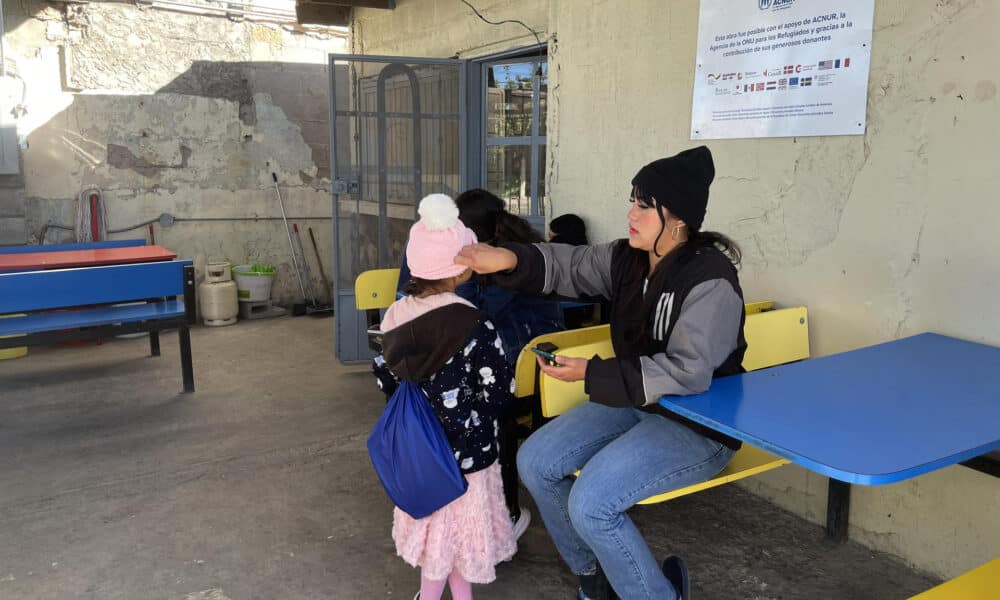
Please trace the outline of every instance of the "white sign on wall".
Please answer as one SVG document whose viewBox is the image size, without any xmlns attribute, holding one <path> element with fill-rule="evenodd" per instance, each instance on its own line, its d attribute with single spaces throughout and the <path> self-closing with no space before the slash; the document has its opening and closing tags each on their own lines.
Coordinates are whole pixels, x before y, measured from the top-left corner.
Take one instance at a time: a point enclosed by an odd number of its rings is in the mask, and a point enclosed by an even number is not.
<svg viewBox="0 0 1000 600">
<path fill-rule="evenodd" d="M 691 139 L 746 138 L 864 134 L 874 0 L 701 0 L 696 70 L 693 99 Z"/>
</svg>

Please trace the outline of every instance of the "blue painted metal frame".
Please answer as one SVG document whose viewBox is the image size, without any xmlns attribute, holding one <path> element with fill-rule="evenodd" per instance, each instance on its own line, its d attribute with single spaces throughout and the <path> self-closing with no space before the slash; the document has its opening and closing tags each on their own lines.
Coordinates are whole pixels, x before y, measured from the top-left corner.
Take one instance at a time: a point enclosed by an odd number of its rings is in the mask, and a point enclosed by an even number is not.
<svg viewBox="0 0 1000 600">
<path fill-rule="evenodd" d="M 716 380 L 706 393 L 688 397 L 663 396 L 659 403 L 673 412 L 761 448 L 828 477 L 854 484 L 877 485 L 896 483 L 1000 449 L 1000 348 L 928 333 L 857 350 Z"/>
<path fill-rule="evenodd" d="M 169 329 L 186 330 L 187 326 L 185 317 L 170 317 L 172 318 L 146 320 L 85 327 L 18 335 L 11 337 L 0 337 L 0 349 L 12 348 L 22 346 L 39 346 L 56 344 L 71 341 L 76 341 L 96 339 L 105 339 L 124 334 L 139 333 L 149 333 L 151 356 L 160 356 L 158 332 Z M 182 363 L 182 371 L 186 368 Z"/>
<path fill-rule="evenodd" d="M 334 335 L 336 356 L 343 364 L 362 364 L 371 360 L 372 355 L 369 349 L 365 314 L 354 308 L 353 281 L 347 286 L 342 281 L 343 262 L 340 255 L 342 251 L 342 225 L 345 229 L 358 226 L 350 221 L 356 213 L 341 214 L 342 202 L 360 202 L 349 193 L 337 193 L 337 186 L 332 186 L 333 260 Z M 344 83 L 337 78 L 338 64 L 358 62 L 371 63 L 399 64 L 408 66 L 437 65 L 453 66 L 457 69 L 459 82 L 458 114 L 459 130 L 459 185 L 464 189 L 466 181 L 467 159 L 466 132 L 467 118 L 465 101 L 467 65 L 468 61 L 461 59 L 433 59 L 398 56 L 386 56 L 342 54 L 329 54 L 329 75 L 331 157 L 340 156 L 344 152 L 337 152 L 338 145 L 355 144 L 343 131 L 339 136 L 337 123 L 359 115 L 357 106 L 338 107 L 337 98 L 350 99 L 352 82 L 348 81 L 348 93 L 342 95 L 337 86 Z M 331 159 L 331 176 L 334 181 L 358 175 L 362 190 L 369 184 L 364 166 L 352 164 L 353 159 L 346 162 Z M 385 224 L 381 223 L 379 232 L 384 231 Z M 380 246 L 385 242 L 380 232 Z M 373 154 L 378 149 L 374 148 L 367 154 Z M 381 213 L 379 219 L 384 220 L 385 214 Z M 414 218 L 418 208 L 414 205 Z M 377 165 L 384 169 L 386 165 Z"/>
<path fill-rule="evenodd" d="M 50 309 L 124 302 L 185 294 L 184 267 L 193 264 L 189 259 L 160 262 L 14 273 L 0 273 L 0 314 L 16 313 Z"/>
<path fill-rule="evenodd" d="M 191 393 L 195 391 L 189 325 L 194 324 L 195 310 L 194 268 L 191 260 L 175 260 L 167 262 L 130 264 L 84 268 L 0 274 L 0 312 L 30 312 L 27 316 L 8 319 L 0 325 L 0 332 L 19 336 L 0 339 L 0 348 L 51 344 L 69 340 L 92 339 L 125 333 L 148 332 L 151 356 L 160 356 L 159 331 L 169 328 L 177 328 L 184 393 Z M 97 306 L 80 310 L 50 313 L 33 311 L 125 302 L 143 299 L 143 304 L 119 306 Z M 169 299 L 182 295 L 184 300 Z"/>
<path fill-rule="evenodd" d="M 186 314 L 184 301 L 168 300 L 133 305 L 105 307 L 61 312 L 49 312 L 27 315 L 23 317 L 0 319 L 0 336 L 9 335 L 29 334 L 74 328 L 88 327 L 173 318 L 184 318 Z"/>
<path fill-rule="evenodd" d="M 41 245 L 25 245 L 0 247 L 0 254 L 18 254 L 44 252 L 53 252 L 96 249 L 129 247 L 142 246 L 146 245 L 146 241 L 142 239 L 128 239 L 126 240 L 110 240 L 91 242 L 61 244 Z"/>
</svg>

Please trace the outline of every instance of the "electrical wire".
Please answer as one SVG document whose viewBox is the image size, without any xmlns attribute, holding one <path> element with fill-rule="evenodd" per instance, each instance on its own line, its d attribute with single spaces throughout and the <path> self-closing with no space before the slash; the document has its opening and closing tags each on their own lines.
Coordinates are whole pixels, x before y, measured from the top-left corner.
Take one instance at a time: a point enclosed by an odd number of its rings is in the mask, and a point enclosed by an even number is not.
<svg viewBox="0 0 1000 600">
<path fill-rule="evenodd" d="M 42 226 L 38 239 L 38 245 L 44 245 L 46 238 L 49 229 L 58 229 L 75 232 L 75 227 L 73 227 L 57 223 L 53 223 L 49 222 Z"/>
<path fill-rule="evenodd" d="M 485 22 L 492 25 L 500 25 L 508 23 L 512 23 L 519 24 L 530 32 L 536 38 L 536 44 L 541 45 L 541 41 L 537 32 L 520 20 L 510 19 L 499 21 L 492 21 L 486 18 L 471 4 L 466 0 L 459 0 L 469 7 L 476 15 L 478 17 Z"/>
</svg>

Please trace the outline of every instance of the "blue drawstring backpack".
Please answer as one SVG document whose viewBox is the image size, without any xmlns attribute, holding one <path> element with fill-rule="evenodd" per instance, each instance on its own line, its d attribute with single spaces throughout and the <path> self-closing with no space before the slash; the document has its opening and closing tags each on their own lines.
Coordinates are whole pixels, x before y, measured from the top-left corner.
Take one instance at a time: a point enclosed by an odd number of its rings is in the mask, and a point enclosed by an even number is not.
<svg viewBox="0 0 1000 600">
<path fill-rule="evenodd" d="M 395 505 L 414 518 L 424 518 L 464 494 L 468 486 L 459 469 L 450 444 L 437 417 L 423 392 L 416 383 L 403 380 L 397 387 L 367 441 L 370 457 L 379 478 L 388 495 Z"/>
</svg>

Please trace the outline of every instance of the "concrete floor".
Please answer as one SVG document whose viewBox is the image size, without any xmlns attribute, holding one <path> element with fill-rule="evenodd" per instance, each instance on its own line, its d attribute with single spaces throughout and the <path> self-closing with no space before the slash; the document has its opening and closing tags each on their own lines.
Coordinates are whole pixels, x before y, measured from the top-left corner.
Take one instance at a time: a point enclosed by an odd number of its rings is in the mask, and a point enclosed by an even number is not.
<svg viewBox="0 0 1000 600">
<path fill-rule="evenodd" d="M 163 357 L 149 359 L 146 339 L 116 340 L 100 345 L 32 349 L 27 358 L 0 362 L 0 598 L 233 600 L 331 598 L 336 599 L 413 598 L 419 574 L 396 557 L 389 532 L 391 508 L 368 462 L 364 441 L 383 404 L 366 369 L 342 367 L 332 355 L 331 319 L 285 318 L 192 332 L 197 393 L 182 396 L 176 333 L 162 335 Z M 820 529 L 730 485 L 656 506 L 636 508 L 632 513 L 659 556 L 679 552 L 692 563 L 695 599 L 728 600 L 903 599 L 936 583 L 893 559 L 855 544 L 831 545 Z M 479 599 L 569 599 L 575 583 L 562 564 L 537 518 L 523 538 L 516 559 L 499 567 L 498 582 L 475 590 Z"/>
</svg>

